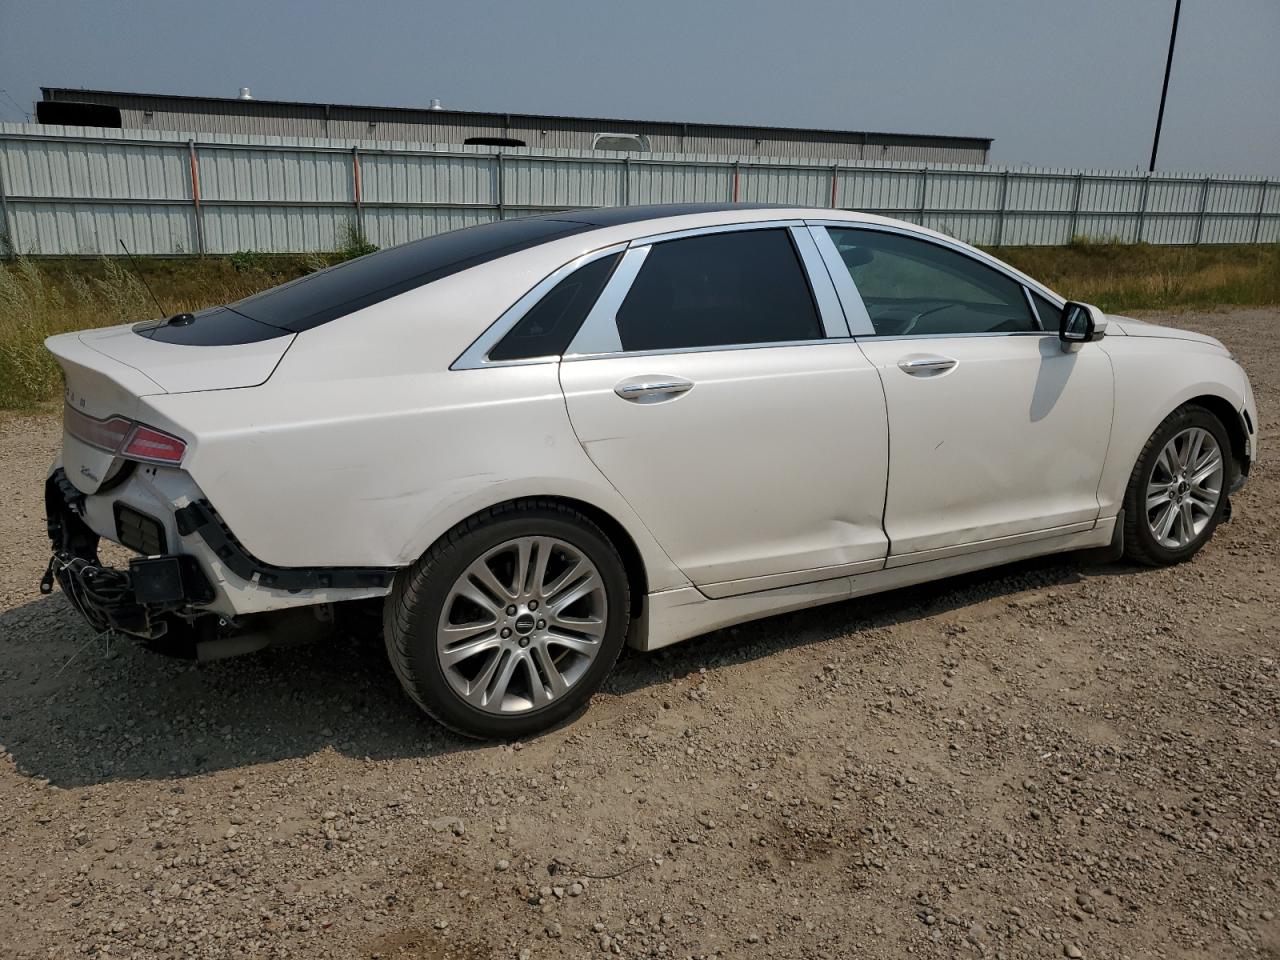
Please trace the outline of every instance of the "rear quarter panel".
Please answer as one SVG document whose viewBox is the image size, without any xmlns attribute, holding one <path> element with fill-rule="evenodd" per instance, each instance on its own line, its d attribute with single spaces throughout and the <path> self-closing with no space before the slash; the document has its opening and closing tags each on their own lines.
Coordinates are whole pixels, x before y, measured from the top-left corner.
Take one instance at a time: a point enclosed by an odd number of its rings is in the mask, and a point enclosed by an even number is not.
<svg viewBox="0 0 1280 960">
<path fill-rule="evenodd" d="M 1112 357 L 1115 396 L 1114 415 L 1107 459 L 1098 493 L 1102 517 L 1115 515 L 1122 506 L 1125 490 L 1141 450 L 1161 421 L 1180 405 L 1201 396 L 1215 396 L 1227 400 L 1237 412 L 1245 406 L 1251 394 L 1244 371 L 1225 351 L 1211 344 L 1149 336 L 1109 336 L 1098 344 Z"/>
</svg>

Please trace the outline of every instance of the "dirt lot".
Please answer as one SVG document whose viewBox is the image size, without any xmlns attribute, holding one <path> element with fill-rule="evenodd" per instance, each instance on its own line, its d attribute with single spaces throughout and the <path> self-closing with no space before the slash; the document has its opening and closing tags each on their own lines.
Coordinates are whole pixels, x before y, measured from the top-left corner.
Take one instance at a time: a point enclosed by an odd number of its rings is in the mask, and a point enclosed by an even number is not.
<svg viewBox="0 0 1280 960">
<path fill-rule="evenodd" d="M 1280 957 L 1280 509 L 1274 452 L 1280 444 L 1280 311 L 1246 310 L 1176 319 L 1222 338 L 1249 367 L 1260 407 L 1264 458 L 1235 504 L 1235 517 L 1192 564 L 1169 570 L 1085 566 L 1070 557 L 1041 561 L 726 630 L 661 655 L 626 655 L 609 687 L 578 722 L 525 744 L 481 746 L 442 733 L 407 704 L 374 638 L 288 648 L 198 667 L 132 648 L 96 645 L 62 597 L 35 594 L 47 553 L 39 491 L 57 428 L 48 417 L 0 422 L 0 471 L 9 505 L 0 521 L 5 550 L 0 582 L 0 956 L 515 958 L 631 956 L 820 958 L 928 956 L 1065 957 Z"/>
</svg>

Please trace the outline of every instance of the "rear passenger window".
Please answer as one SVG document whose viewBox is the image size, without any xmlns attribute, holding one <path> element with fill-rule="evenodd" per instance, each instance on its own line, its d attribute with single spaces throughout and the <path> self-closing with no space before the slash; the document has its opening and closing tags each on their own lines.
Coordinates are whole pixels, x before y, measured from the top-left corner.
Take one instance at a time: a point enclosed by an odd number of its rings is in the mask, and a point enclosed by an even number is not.
<svg viewBox="0 0 1280 960">
<path fill-rule="evenodd" d="M 711 234 L 653 244 L 617 315 L 617 327 L 624 351 L 668 350 L 822 339 L 824 334 L 808 283 L 787 229 L 761 229 Z"/>
<path fill-rule="evenodd" d="M 561 355 L 568 346 L 604 287 L 619 257 L 615 254 L 597 259 L 572 272 L 557 284 L 517 322 L 488 355 L 490 361 L 502 361 Z"/>
</svg>

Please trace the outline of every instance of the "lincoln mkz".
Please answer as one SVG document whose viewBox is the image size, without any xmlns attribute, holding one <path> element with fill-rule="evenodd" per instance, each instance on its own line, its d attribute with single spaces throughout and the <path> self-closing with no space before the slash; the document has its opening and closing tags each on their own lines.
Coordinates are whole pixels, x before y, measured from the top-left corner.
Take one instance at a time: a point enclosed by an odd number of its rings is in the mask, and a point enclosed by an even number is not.
<svg viewBox="0 0 1280 960">
<path fill-rule="evenodd" d="M 837 210 L 704 205 L 600 209 L 498 221 L 379 251 L 230 304 L 168 319 L 50 337 L 66 381 L 63 447 L 45 486 L 53 556 L 42 587 L 58 585 L 94 628 L 133 634 L 162 649 L 250 649 L 283 618 L 303 634 L 352 609 L 379 611 L 389 660 L 410 698 L 446 726 L 482 738 L 520 737 L 568 718 L 600 688 L 625 642 L 645 652 L 739 622 L 1046 554 L 1083 550 L 1159 566 L 1186 561 L 1209 540 L 1256 455 L 1256 408 L 1247 377 L 1220 342 L 1204 335 L 1111 316 L 1065 298 L 986 253 L 916 225 Z M 101 537 L 134 551 L 125 568 L 107 567 L 98 555 Z"/>
</svg>

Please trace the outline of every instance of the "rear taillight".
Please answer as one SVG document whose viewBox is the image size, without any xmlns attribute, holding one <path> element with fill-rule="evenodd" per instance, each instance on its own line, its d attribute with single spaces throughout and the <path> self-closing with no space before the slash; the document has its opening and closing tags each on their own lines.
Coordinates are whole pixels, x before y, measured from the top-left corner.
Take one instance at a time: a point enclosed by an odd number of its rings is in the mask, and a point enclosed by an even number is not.
<svg viewBox="0 0 1280 960">
<path fill-rule="evenodd" d="M 64 409 L 64 427 L 68 433 L 85 443 L 98 449 L 116 452 L 127 438 L 133 427 L 132 421 L 119 416 L 98 420 L 67 406 Z"/>
<path fill-rule="evenodd" d="M 95 448 L 133 460 L 172 465 L 179 465 L 185 452 L 185 441 L 157 429 L 117 416 L 101 419 L 93 418 L 67 405 L 64 409 L 64 428 L 69 435 Z"/>
<path fill-rule="evenodd" d="M 169 464 L 176 464 L 180 462 L 185 452 L 185 442 L 178 438 L 138 423 L 134 428 L 120 452 L 122 456 L 130 459 Z"/>
</svg>

